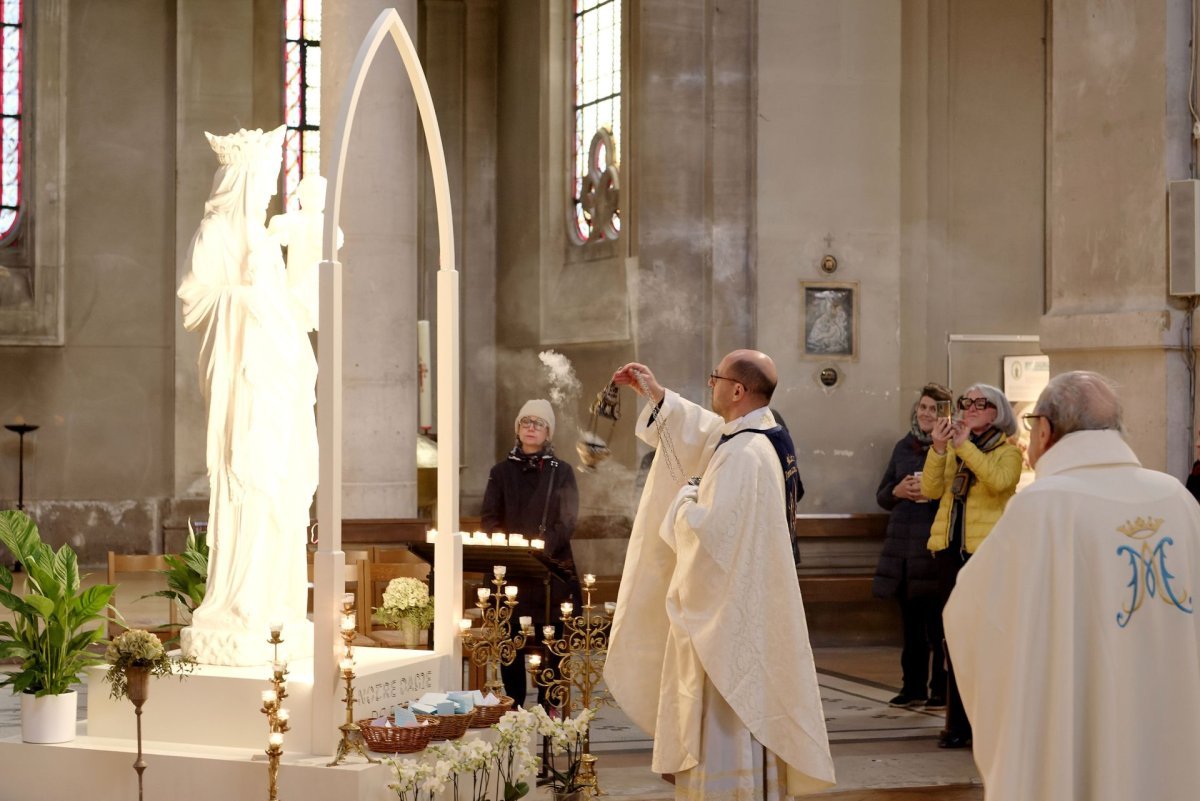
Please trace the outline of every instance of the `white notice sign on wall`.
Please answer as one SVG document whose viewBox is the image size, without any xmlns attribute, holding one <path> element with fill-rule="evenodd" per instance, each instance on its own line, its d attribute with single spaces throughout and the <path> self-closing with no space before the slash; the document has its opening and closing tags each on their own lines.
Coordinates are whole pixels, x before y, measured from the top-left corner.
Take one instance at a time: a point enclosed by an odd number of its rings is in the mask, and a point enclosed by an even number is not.
<svg viewBox="0 0 1200 801">
<path fill-rule="evenodd" d="M 1035 401 L 1049 381 L 1049 357 L 1045 355 L 1029 355 L 1027 356 L 1004 356 L 1004 391 L 1009 401 L 1014 403 Z"/>
</svg>

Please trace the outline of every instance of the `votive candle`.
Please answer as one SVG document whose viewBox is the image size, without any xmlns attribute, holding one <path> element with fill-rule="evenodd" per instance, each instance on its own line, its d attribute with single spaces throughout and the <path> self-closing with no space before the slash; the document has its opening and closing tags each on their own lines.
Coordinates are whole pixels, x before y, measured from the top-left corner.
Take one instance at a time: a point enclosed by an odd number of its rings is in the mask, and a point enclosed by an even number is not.
<svg viewBox="0 0 1200 801">
<path fill-rule="evenodd" d="M 555 636 L 555 627 L 552 625 L 547 625 L 543 627 L 543 638 L 547 640 L 552 640 Z"/>
<path fill-rule="evenodd" d="M 273 732 L 269 734 L 269 745 L 273 747 L 281 747 L 284 739 L 283 734 L 279 732 Z"/>
<path fill-rule="evenodd" d="M 573 603 L 569 602 L 563 602 L 561 605 L 561 611 L 564 616 L 570 616 L 573 611 Z"/>
<path fill-rule="evenodd" d="M 273 689 L 268 690 L 263 690 L 261 693 L 262 702 L 265 704 L 274 704 L 277 700 L 277 692 Z"/>
<path fill-rule="evenodd" d="M 519 623 L 522 628 L 528 628 L 532 626 L 532 616 L 520 616 L 519 619 Z"/>
<path fill-rule="evenodd" d="M 587 573 L 583 577 L 583 581 L 584 585 L 590 587 L 594 584 L 596 579 L 594 574 Z"/>
<path fill-rule="evenodd" d="M 437 529 L 429 529 L 426 534 L 426 543 L 435 543 L 437 536 Z"/>
<path fill-rule="evenodd" d="M 541 655 L 534 654 L 529 656 L 529 663 L 531 667 L 540 667 L 541 661 Z"/>
<path fill-rule="evenodd" d="M 507 543 L 507 535 L 500 532 L 494 532 L 491 536 L 492 542 L 494 545 L 501 546 L 505 546 Z"/>
<path fill-rule="evenodd" d="M 480 601 L 486 601 L 490 598 L 491 592 L 490 588 L 482 587 L 477 589 L 477 596 Z"/>
<path fill-rule="evenodd" d="M 616 607 L 616 602 L 604 602 L 604 609 L 606 614 L 611 615 L 615 613 Z"/>
<path fill-rule="evenodd" d="M 290 717 L 290 711 L 285 708 L 280 708 L 277 713 L 277 719 L 283 722 L 289 721 Z"/>
<path fill-rule="evenodd" d="M 514 585 L 506 585 L 504 589 L 505 594 L 509 600 L 515 599 L 518 593 L 518 587 Z"/>
<path fill-rule="evenodd" d="M 469 630 L 472 626 L 471 620 L 463 618 L 459 620 L 458 624 L 461 631 L 465 631 Z"/>
<path fill-rule="evenodd" d="M 275 620 L 269 623 L 269 629 L 273 639 L 279 639 L 284 625 L 282 621 Z"/>
<path fill-rule="evenodd" d="M 354 616 L 350 615 L 343 615 L 341 619 L 341 631 L 346 632 L 353 630 L 356 624 Z"/>
<path fill-rule="evenodd" d="M 532 548 L 537 549 L 544 549 L 545 545 L 544 540 L 535 538 L 531 540 L 530 544 Z"/>
<path fill-rule="evenodd" d="M 506 566 L 502 565 L 497 565 L 493 567 L 495 577 L 499 579 L 504 579 L 506 575 Z"/>
</svg>

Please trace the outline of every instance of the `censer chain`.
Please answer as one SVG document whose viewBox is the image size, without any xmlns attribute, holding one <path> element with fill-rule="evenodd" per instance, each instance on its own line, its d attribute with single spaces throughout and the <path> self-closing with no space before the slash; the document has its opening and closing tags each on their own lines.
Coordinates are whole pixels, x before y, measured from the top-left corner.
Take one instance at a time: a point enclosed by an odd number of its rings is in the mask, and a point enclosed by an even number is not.
<svg viewBox="0 0 1200 801">
<path fill-rule="evenodd" d="M 663 451 L 664 460 L 673 479 L 676 483 L 681 484 L 687 479 L 676 453 L 670 433 L 665 424 L 661 415 L 656 415 L 655 423 L 659 438 L 659 444 Z M 635 373 L 639 384 L 646 398 L 651 399 L 648 383 L 640 371 Z"/>
</svg>

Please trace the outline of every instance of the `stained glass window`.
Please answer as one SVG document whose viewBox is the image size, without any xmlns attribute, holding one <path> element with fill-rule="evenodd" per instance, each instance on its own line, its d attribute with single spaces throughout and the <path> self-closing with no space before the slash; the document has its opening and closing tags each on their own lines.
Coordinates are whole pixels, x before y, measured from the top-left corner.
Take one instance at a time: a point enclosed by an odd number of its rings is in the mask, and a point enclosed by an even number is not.
<svg viewBox="0 0 1200 801">
<path fill-rule="evenodd" d="M 619 164 L 621 135 L 621 0 L 574 0 L 574 89 L 573 188 L 572 231 L 579 243 L 617 237 L 620 227 L 619 210 L 611 210 L 604 221 L 593 219 L 594 205 L 585 202 L 585 191 L 605 190 L 603 173 L 607 166 Z M 593 149 L 592 143 L 596 133 L 603 128 L 611 134 L 611 148 L 606 138 L 604 146 Z"/>
<path fill-rule="evenodd" d="M 22 182 L 23 44 L 23 0 L 0 0 L 0 104 L 0 243 L 15 234 L 20 215 L 22 196 Z"/>
<path fill-rule="evenodd" d="M 282 178 L 285 209 L 290 211 L 298 208 L 296 191 L 301 178 L 306 174 L 319 172 L 320 150 L 321 0 L 285 0 L 284 95 L 284 119 L 286 127 Z"/>
</svg>

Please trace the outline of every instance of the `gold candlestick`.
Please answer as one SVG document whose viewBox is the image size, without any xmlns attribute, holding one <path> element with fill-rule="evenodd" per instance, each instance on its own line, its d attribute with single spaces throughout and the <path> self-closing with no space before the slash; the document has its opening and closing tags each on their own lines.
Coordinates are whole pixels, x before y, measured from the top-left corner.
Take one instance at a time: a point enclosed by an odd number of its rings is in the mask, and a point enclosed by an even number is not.
<svg viewBox="0 0 1200 801">
<path fill-rule="evenodd" d="M 364 737 L 360 728 L 354 720 L 354 705 L 353 682 L 355 675 L 353 667 L 352 643 L 356 633 L 354 626 L 354 605 L 352 600 L 345 600 L 343 604 L 342 617 L 342 635 L 345 646 L 344 656 L 341 662 L 342 675 L 345 685 L 346 720 L 339 728 L 342 735 L 335 758 L 328 766 L 338 766 L 352 751 L 361 756 L 369 763 L 379 763 L 369 755 Z"/>
<path fill-rule="evenodd" d="M 558 657 L 557 672 L 552 665 L 542 666 L 540 657 L 531 657 L 528 670 L 536 685 L 547 688 L 546 697 L 550 704 L 568 714 L 586 709 L 597 710 L 603 705 L 616 705 L 607 690 L 595 690 L 602 680 L 612 619 L 602 605 L 598 607 L 591 602 L 595 576 L 587 573 L 582 581 L 585 598 L 582 615 L 575 616 L 573 604 L 563 603 L 560 608 L 564 636 L 555 639 L 552 626 L 545 626 L 543 640 L 548 655 Z M 590 746 L 590 733 L 585 737 L 584 752 L 578 775 L 586 797 L 603 795 L 595 769 L 597 757 L 585 752 Z"/>
<path fill-rule="evenodd" d="M 282 702 L 287 696 L 286 682 L 287 670 L 286 662 L 280 661 L 278 655 L 278 646 L 282 643 L 281 628 L 278 624 L 271 624 L 271 637 L 268 641 L 273 647 L 272 675 L 270 681 L 272 689 L 264 692 L 261 711 L 267 716 L 269 728 L 269 745 L 265 752 L 268 758 L 269 801 L 278 801 L 278 773 L 283 750 L 283 735 L 290 730 L 288 711 L 282 707 Z"/>
<path fill-rule="evenodd" d="M 533 633 L 522 628 L 518 634 L 512 634 L 512 614 L 517 603 L 514 585 L 511 594 L 505 591 L 505 569 L 498 565 L 496 574 L 492 581 L 497 589 L 493 592 L 484 588 L 479 590 L 476 606 L 482 611 L 481 626 L 477 629 L 465 629 L 462 636 L 472 645 L 472 661 L 477 665 L 486 666 L 487 674 L 484 690 L 499 695 L 503 694 L 504 687 L 500 674 L 500 666 L 512 664 L 521 648 L 525 645 L 527 634 Z"/>
</svg>

